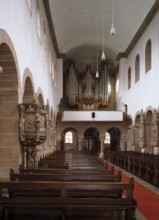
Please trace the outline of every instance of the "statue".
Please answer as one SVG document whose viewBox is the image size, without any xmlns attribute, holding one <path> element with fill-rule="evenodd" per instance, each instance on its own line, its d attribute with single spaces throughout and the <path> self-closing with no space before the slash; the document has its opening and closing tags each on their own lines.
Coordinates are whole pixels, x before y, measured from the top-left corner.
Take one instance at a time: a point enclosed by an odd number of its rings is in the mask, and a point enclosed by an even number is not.
<svg viewBox="0 0 159 220">
<path fill-rule="evenodd" d="M 20 131 L 24 131 L 24 127 L 25 121 L 24 115 L 22 113 L 20 120 L 20 126 L 19 124 L 20 128 Z"/>
</svg>

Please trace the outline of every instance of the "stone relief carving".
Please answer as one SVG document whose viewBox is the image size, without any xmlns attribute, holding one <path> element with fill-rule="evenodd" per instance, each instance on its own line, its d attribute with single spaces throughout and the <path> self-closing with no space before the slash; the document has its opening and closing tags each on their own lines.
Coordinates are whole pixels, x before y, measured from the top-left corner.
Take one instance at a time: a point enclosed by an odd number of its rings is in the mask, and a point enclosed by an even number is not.
<svg viewBox="0 0 159 220">
<path fill-rule="evenodd" d="M 39 114 L 41 113 L 36 113 L 35 120 L 36 130 L 39 131 L 44 131 L 46 127 L 45 126 L 45 120 L 44 115 Z"/>
<path fill-rule="evenodd" d="M 21 114 L 19 126 L 20 126 L 20 131 L 24 131 L 24 127 L 25 121 L 24 114 Z"/>
<path fill-rule="evenodd" d="M 37 151 L 38 151 L 35 147 L 35 149 L 31 147 L 29 148 L 27 148 L 26 151 L 26 165 L 27 169 L 37 169 L 38 167 L 39 158 L 37 156 Z"/>
<path fill-rule="evenodd" d="M 25 131 L 31 131 L 35 130 L 35 122 L 34 124 L 35 119 L 35 115 L 33 114 L 27 114 L 29 115 L 25 115 Z"/>
</svg>

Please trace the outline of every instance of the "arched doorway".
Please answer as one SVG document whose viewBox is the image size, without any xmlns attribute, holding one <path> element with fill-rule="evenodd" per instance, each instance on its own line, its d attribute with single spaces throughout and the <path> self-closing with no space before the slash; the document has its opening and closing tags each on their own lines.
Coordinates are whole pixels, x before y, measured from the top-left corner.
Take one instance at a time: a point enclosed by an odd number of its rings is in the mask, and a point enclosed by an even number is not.
<svg viewBox="0 0 159 220">
<path fill-rule="evenodd" d="M 116 151 L 120 150 L 120 135 L 121 137 L 120 133 L 121 133 L 119 129 L 120 128 L 114 127 L 110 128 L 106 131 L 110 134 L 110 148 L 108 148 L 112 151 Z"/>
<path fill-rule="evenodd" d="M 91 152 L 96 155 L 100 152 L 100 143 L 99 132 L 96 128 L 92 127 L 88 128 L 84 133 L 84 150 L 90 151 Z"/>
</svg>

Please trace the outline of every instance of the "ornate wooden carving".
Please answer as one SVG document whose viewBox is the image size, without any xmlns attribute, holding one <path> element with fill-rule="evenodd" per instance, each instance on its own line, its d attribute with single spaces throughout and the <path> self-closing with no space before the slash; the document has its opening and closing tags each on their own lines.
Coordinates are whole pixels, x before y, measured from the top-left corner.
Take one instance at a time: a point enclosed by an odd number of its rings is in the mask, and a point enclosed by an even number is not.
<svg viewBox="0 0 159 220">
<path fill-rule="evenodd" d="M 42 106 L 38 104 L 21 104 L 19 105 L 20 117 L 19 123 L 20 135 L 20 139 L 21 141 L 24 146 L 35 146 L 44 143 L 47 137 L 47 109 L 45 105 Z"/>
<path fill-rule="evenodd" d="M 19 123 L 19 134 L 20 140 L 24 148 L 25 155 L 24 157 L 26 161 L 26 167 L 29 169 L 35 168 L 37 167 L 36 146 L 37 145 L 43 144 L 47 138 L 47 129 L 49 124 L 48 117 L 47 109 L 45 105 L 42 106 L 38 104 L 34 104 L 31 103 L 27 104 L 20 104 L 19 107 L 19 118 L 20 116 Z"/>
</svg>

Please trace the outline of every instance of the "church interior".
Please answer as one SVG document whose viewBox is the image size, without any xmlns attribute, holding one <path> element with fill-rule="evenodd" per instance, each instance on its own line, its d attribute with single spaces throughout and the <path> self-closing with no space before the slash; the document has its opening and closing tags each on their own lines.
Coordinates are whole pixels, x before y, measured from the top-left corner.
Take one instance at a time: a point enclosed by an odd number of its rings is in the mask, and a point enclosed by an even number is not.
<svg viewBox="0 0 159 220">
<path fill-rule="evenodd" d="M 159 220 L 159 212 L 157 206 L 159 199 L 159 99 L 159 5 L 159 0 L 35 0 L 0 0 L 0 193 L 0 219 L 6 220 L 17 219 L 35 219 L 90 220 L 116 219 L 137 220 Z"/>
</svg>

